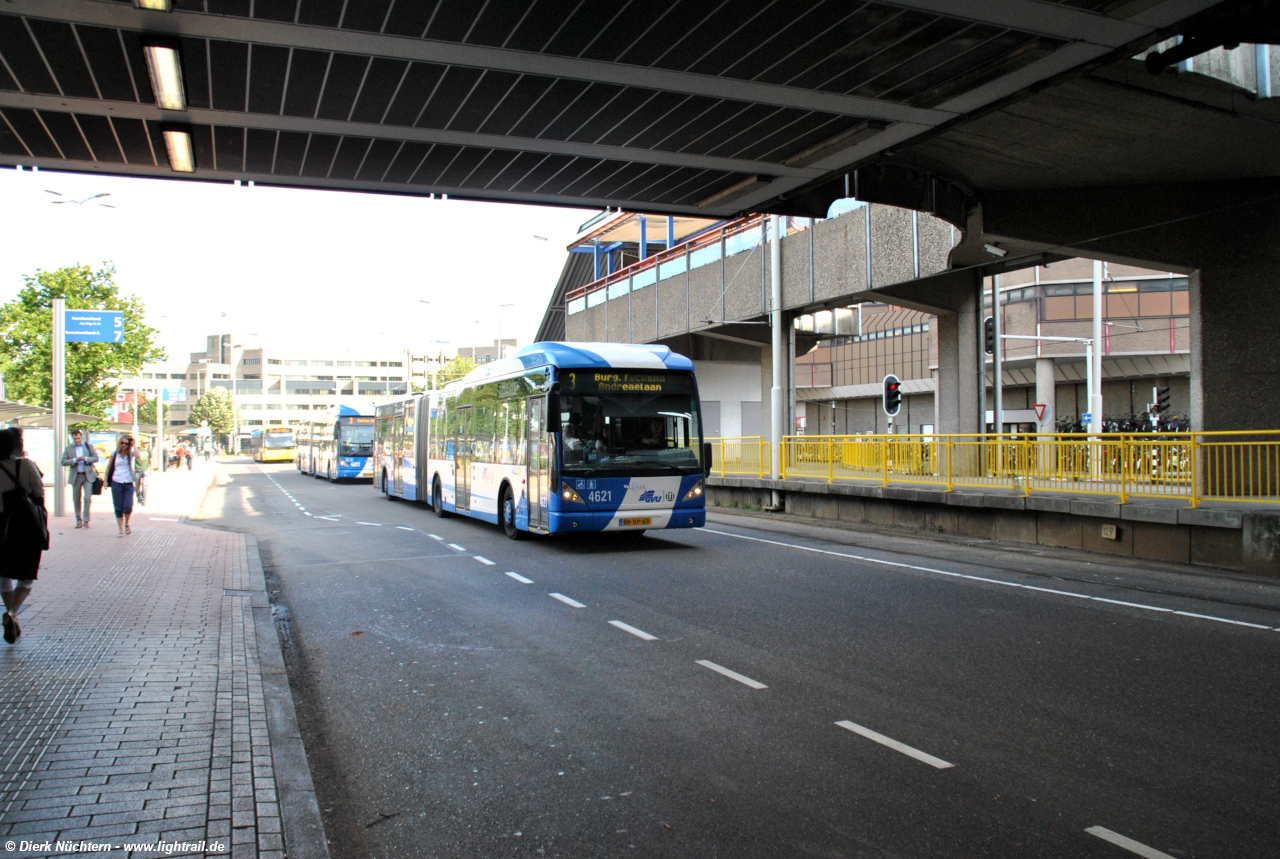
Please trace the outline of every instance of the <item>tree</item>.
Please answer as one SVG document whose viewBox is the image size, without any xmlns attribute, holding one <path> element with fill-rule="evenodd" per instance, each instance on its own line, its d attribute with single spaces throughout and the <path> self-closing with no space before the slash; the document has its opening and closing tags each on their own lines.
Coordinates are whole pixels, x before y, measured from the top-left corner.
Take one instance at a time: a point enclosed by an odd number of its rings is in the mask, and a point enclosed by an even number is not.
<svg viewBox="0 0 1280 859">
<path fill-rule="evenodd" d="M 224 445 L 229 447 L 229 441 L 238 431 L 239 419 L 235 402 L 230 390 L 223 387 L 214 387 L 205 391 L 191 408 L 188 419 L 190 423 L 199 424 L 203 421 L 208 421 L 209 429 L 221 438 Z"/>
<path fill-rule="evenodd" d="M 157 421 L 157 404 L 153 398 L 142 403 L 138 408 L 138 422 L 155 425 Z"/>
<path fill-rule="evenodd" d="M 25 284 L 14 300 L 0 307 L 0 372 L 4 373 L 7 397 L 27 403 L 52 407 L 52 300 L 63 297 L 67 309 L 95 309 L 124 311 L 124 335 L 122 343 L 73 342 L 65 344 L 67 410 L 88 415 L 105 415 L 119 388 L 112 378 L 139 371 L 145 363 L 165 358 L 164 350 L 153 341 L 156 330 L 144 324 L 144 304 L 134 296 L 122 297 L 114 280 L 115 266 L 107 262 L 97 272 L 82 264 L 23 277 Z M 87 426 L 104 423 L 106 417 Z"/>
<path fill-rule="evenodd" d="M 446 385 L 462 378 L 475 368 L 476 364 L 471 357 L 458 356 L 448 361 L 436 375 L 436 388 L 442 388 Z"/>
</svg>

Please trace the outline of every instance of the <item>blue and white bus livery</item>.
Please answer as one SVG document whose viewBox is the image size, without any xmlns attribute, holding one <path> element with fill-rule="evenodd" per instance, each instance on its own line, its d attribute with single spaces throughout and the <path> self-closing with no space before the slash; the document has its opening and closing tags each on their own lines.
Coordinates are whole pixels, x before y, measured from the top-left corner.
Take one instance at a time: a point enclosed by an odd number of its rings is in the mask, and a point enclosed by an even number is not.
<svg viewBox="0 0 1280 859">
<path fill-rule="evenodd" d="M 375 476 L 375 486 L 389 496 L 425 500 L 441 515 L 467 515 L 500 525 L 515 540 L 527 533 L 550 534 L 698 527 L 705 523 L 704 480 L 710 453 L 701 438 L 699 401 L 692 362 L 662 346 L 601 343 L 539 343 L 521 349 L 514 357 L 479 367 L 464 379 L 439 390 L 379 406 L 377 447 L 383 472 Z"/>
</svg>

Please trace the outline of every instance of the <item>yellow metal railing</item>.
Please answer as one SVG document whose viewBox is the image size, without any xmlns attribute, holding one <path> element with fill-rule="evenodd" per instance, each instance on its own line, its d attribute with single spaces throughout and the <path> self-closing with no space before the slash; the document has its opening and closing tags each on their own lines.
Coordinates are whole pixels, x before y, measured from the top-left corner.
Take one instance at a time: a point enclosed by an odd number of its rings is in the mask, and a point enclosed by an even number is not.
<svg viewBox="0 0 1280 859">
<path fill-rule="evenodd" d="M 771 448 L 760 436 L 755 437 L 735 437 L 709 440 L 713 447 L 712 474 L 722 476 L 751 476 L 762 478 L 771 474 L 772 465 Z"/>
<path fill-rule="evenodd" d="M 779 471 L 783 480 L 859 481 L 936 486 L 949 491 L 958 487 L 1010 489 L 1025 493 L 1063 492 L 1117 497 L 1122 504 L 1132 498 L 1159 498 L 1183 501 L 1194 507 L 1207 500 L 1280 504 L 1280 431 L 1127 434 L 927 435 L 786 436 L 781 445 Z M 760 437 L 713 439 L 713 475 L 770 476 L 772 445 Z"/>
</svg>

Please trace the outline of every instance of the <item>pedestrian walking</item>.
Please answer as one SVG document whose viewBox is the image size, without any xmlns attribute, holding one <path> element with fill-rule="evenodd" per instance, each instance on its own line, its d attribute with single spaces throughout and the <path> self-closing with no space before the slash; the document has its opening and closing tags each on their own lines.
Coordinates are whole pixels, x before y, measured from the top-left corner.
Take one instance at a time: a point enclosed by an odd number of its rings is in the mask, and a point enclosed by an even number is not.
<svg viewBox="0 0 1280 859">
<path fill-rule="evenodd" d="M 18 428 L 0 429 L 0 533 L 4 536 L 0 548 L 0 596 L 4 597 L 3 638 L 9 644 L 14 644 L 22 632 L 17 617 L 21 607 L 33 589 L 43 552 L 48 546 L 47 516 L 44 512 L 44 495 L 42 475 L 34 462 L 23 457 L 22 431 Z"/>
<path fill-rule="evenodd" d="M 72 487 L 73 507 L 76 520 L 76 529 L 88 528 L 90 524 L 90 510 L 93 484 L 99 478 L 94 463 L 99 462 L 99 455 L 93 446 L 84 440 L 82 431 L 75 429 L 72 433 L 72 443 L 65 447 L 61 459 L 61 464 L 69 468 L 68 481 Z"/>
<path fill-rule="evenodd" d="M 140 505 L 146 506 L 146 493 L 151 463 L 151 451 L 146 439 L 140 439 L 134 457 L 135 493 L 136 499 Z"/>
<path fill-rule="evenodd" d="M 115 513 L 120 537 L 131 534 L 130 520 L 133 509 L 133 503 L 136 486 L 133 440 L 130 436 L 126 435 L 119 440 L 116 451 L 109 457 L 107 465 L 107 483 L 111 489 Z"/>
<path fill-rule="evenodd" d="M 193 454 L 191 446 L 184 443 L 182 447 L 182 451 L 186 466 L 188 471 L 192 470 L 192 466 Z"/>
</svg>

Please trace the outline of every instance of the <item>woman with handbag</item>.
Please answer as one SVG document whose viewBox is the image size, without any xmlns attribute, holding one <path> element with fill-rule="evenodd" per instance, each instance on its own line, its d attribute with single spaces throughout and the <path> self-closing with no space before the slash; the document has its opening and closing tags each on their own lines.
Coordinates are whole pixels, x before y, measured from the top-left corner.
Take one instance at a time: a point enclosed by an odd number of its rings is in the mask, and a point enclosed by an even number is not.
<svg viewBox="0 0 1280 859">
<path fill-rule="evenodd" d="M 43 550 L 47 548 L 48 532 L 44 524 L 23 519 L 18 506 L 29 504 L 29 516 L 43 511 L 44 490 L 40 470 L 32 461 L 23 457 L 23 441 L 21 428 L 0 429 L 0 531 L 3 535 L 3 544 L 0 548 L 0 588 L 5 610 L 3 617 L 3 638 L 12 645 L 22 633 L 16 617 L 20 608 L 30 594 L 37 576 Z"/>
<path fill-rule="evenodd" d="M 119 439 L 116 451 L 109 457 L 106 471 L 108 485 L 111 489 L 116 518 L 120 537 L 131 534 L 130 522 L 137 479 L 134 470 L 134 443 L 131 436 L 125 435 Z"/>
</svg>

